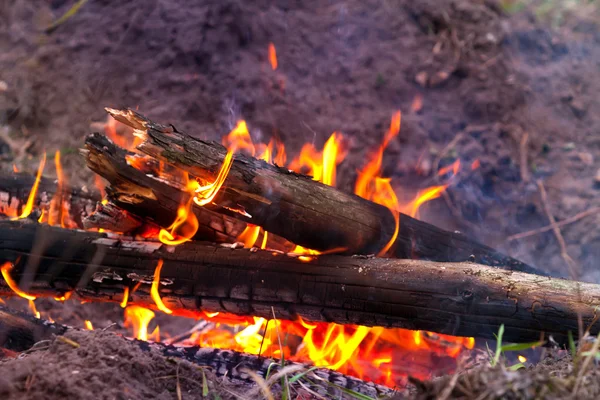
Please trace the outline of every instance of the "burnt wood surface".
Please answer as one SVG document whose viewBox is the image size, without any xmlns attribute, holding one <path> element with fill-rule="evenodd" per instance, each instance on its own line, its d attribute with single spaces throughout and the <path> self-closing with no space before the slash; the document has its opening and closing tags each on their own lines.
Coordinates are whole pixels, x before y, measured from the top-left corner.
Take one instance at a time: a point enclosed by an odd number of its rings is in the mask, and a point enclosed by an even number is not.
<svg viewBox="0 0 600 400">
<path fill-rule="evenodd" d="M 26 203 L 35 180 L 35 176 L 24 173 L 11 173 L 13 174 L 0 175 L 0 205 L 4 207 L 13 203 L 14 200 L 18 200 L 19 208 L 19 214 Z M 73 186 L 65 185 L 62 189 L 60 194 L 69 205 L 69 216 L 79 227 L 83 226 L 82 219 L 93 212 L 97 202 L 101 201 L 101 195 L 95 190 L 84 190 Z M 57 194 L 58 186 L 56 180 L 42 176 L 38 189 L 35 202 L 37 210 L 42 203 L 48 206 L 53 197 Z M 33 217 L 38 218 L 40 213 L 36 213 Z"/>
<path fill-rule="evenodd" d="M 108 198 L 116 206 L 143 219 L 150 221 L 161 227 L 168 228 L 177 217 L 177 211 L 180 205 L 190 201 L 189 193 L 179 188 L 156 179 L 129 165 L 126 160 L 127 151 L 118 147 L 104 136 L 99 134 L 91 134 L 86 140 L 86 149 L 82 152 L 86 158 L 88 167 L 108 181 L 110 186 L 106 188 Z M 236 238 L 246 227 L 246 223 L 201 207 L 193 207 L 193 211 L 199 221 L 199 228 L 196 234 L 196 239 L 220 242 L 235 242 Z"/>
<path fill-rule="evenodd" d="M 505 325 L 504 340 L 508 342 L 538 341 L 543 333 L 552 334 L 557 341 L 566 342 L 569 331 L 578 332 L 578 314 L 585 324 L 590 324 L 600 303 L 600 286 L 494 268 L 472 263 L 444 263 L 415 260 L 380 259 L 363 256 L 353 257 L 330 255 L 303 262 L 296 258 L 268 251 L 252 251 L 190 241 L 174 248 L 154 242 L 130 242 L 121 237 L 110 238 L 105 234 L 61 229 L 42 225 L 0 221 L 0 260 L 17 263 L 10 273 L 21 289 L 31 294 L 58 296 L 74 289 L 85 300 L 122 302 L 124 288 L 142 284 L 129 298 L 130 303 L 153 307 L 154 303 L 149 294 L 151 281 L 159 259 L 164 260 L 159 291 L 163 300 L 176 314 L 195 316 L 199 310 L 224 312 L 270 318 L 274 308 L 277 318 L 293 320 L 299 316 L 307 320 L 424 330 L 454 335 L 493 338 L 501 324 Z M 0 279 L 0 296 L 15 295 Z M 591 334 L 600 333 L 600 321 L 591 326 Z"/>
<path fill-rule="evenodd" d="M 395 229 L 394 216 L 387 208 L 357 196 L 317 182 L 305 175 L 301 175 L 243 154 L 236 153 L 231 170 L 223 186 L 214 201 L 218 211 L 261 227 L 294 243 L 316 250 L 345 249 L 345 254 L 377 254 L 389 241 Z M 540 273 L 524 263 L 504 255 L 461 234 L 446 231 L 401 213 L 399 234 L 392 249 L 388 254 L 392 257 L 440 261 L 465 261 L 470 259 L 481 264 L 499 266 L 509 269 L 536 273 Z M 179 132 L 172 126 L 166 126 L 154 123 L 132 110 L 117 111 L 106 109 L 118 120 L 131 126 L 145 139 L 137 148 L 142 152 L 208 181 L 214 180 L 226 154 L 226 149 L 216 142 L 200 140 Z M 231 209 L 238 209 L 249 215 L 244 215 Z"/>
<path fill-rule="evenodd" d="M 209 366 L 217 376 L 226 376 L 231 379 L 255 383 L 245 370 L 251 370 L 265 379 L 279 372 L 282 363 L 278 360 L 234 351 L 209 348 L 204 348 L 197 346 L 183 347 L 123 338 L 123 345 L 134 344 L 144 351 L 156 351 L 161 353 L 166 357 L 183 359 L 200 366 Z M 0 305 L 0 349 L 6 349 L 16 352 L 22 352 L 28 350 L 36 343 L 43 340 L 52 340 L 57 336 L 64 335 L 71 331 L 75 330 L 83 334 L 93 335 L 98 333 L 91 332 L 65 326 L 57 323 L 44 320 L 4 307 Z M 352 390 L 376 398 L 393 394 L 393 390 L 384 386 L 371 383 L 324 368 L 319 368 L 311 372 L 321 379 L 345 389 Z M 339 395 L 339 389 L 322 383 L 310 388 L 324 395 Z M 298 363 L 286 362 L 285 366 L 298 365 Z M 98 334 L 112 334 L 108 332 L 102 332 Z M 306 378 L 312 377 L 310 372 Z M 306 370 L 312 366 L 306 365 Z"/>
</svg>

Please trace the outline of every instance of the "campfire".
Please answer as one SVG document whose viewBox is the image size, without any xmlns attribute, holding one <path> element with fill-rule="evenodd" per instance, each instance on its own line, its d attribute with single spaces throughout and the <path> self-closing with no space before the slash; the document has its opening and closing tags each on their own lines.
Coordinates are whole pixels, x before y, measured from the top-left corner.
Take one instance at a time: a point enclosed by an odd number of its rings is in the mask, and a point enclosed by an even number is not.
<svg viewBox="0 0 600 400">
<path fill-rule="evenodd" d="M 390 387 L 404 386 L 409 376 L 422 379 L 455 371 L 459 358 L 474 348 L 475 337 L 492 338 L 501 324 L 507 326 L 508 341 L 541 340 L 545 331 L 561 341 L 577 326 L 577 314 L 591 321 L 595 311 L 583 300 L 568 304 L 554 280 L 529 274 L 538 271 L 457 233 L 447 232 L 416 219 L 423 204 L 440 196 L 457 178 L 462 167 L 459 160 L 438 170 L 438 184 L 418 193 L 412 201 L 401 205 L 392 180 L 383 174 L 382 161 L 387 145 L 400 132 L 401 112 L 393 113 L 389 128 L 358 174 L 352 195 L 336 189 L 336 169 L 345 157 L 347 146 L 343 133 L 333 132 L 321 150 L 307 142 L 296 157 L 275 137 L 267 143 L 254 143 L 246 122 L 242 120 L 218 143 L 199 140 L 178 131 L 174 126 L 154 123 L 135 111 L 106 109 L 110 116 L 87 139 L 82 154 L 96 177 L 96 189 L 71 187 L 58 151 L 53 157 L 57 181 L 42 177 L 50 165 L 44 153 L 34 177 L 16 172 L 2 181 L 0 210 L 6 221 L 0 222 L 0 236 L 3 241 L 0 295 L 24 297 L 37 318 L 44 318 L 35 308 L 36 298 L 53 296 L 56 301 L 107 301 L 120 303 L 132 336 L 140 340 L 223 349 L 327 368 Z M 174 337 L 148 328 L 156 313 L 185 316 L 199 320 L 195 328 Z M 93 330 L 90 320 L 81 325 Z M 478 169 L 477 161 L 466 168 Z"/>
</svg>

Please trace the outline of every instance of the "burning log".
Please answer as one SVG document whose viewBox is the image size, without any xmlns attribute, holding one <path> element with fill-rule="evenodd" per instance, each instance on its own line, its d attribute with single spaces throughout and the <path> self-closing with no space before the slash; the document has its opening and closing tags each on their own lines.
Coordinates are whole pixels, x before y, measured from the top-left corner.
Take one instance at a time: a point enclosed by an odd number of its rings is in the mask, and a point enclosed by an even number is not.
<svg viewBox="0 0 600 400">
<path fill-rule="evenodd" d="M 223 185 L 212 202 L 213 210 L 246 222 L 261 226 L 265 230 L 306 248 L 322 251 L 338 250 L 348 254 L 376 254 L 388 244 L 395 234 L 396 228 L 395 216 L 385 207 L 312 180 L 311 178 L 242 154 L 235 154 L 231 168 Z M 178 132 L 174 127 L 157 124 L 131 110 L 108 110 L 117 120 L 134 128 L 134 133 L 145 140 L 136 148 L 146 154 L 205 181 L 212 182 L 223 164 L 227 151 L 219 143 L 203 141 Z M 470 259 L 481 264 L 505 267 L 512 270 L 538 273 L 535 269 L 519 261 L 506 256 L 461 234 L 448 232 L 401 213 L 398 233 L 390 254 L 397 258 L 414 258 L 438 261 L 464 261 Z M 88 159 L 88 166 L 114 184 L 130 187 L 132 179 L 125 177 L 114 178 L 115 172 L 105 165 L 97 165 Z M 87 141 L 90 151 L 100 139 L 94 134 Z M 103 146 L 95 149 L 97 155 L 107 152 Z M 179 200 L 182 196 L 169 196 Z M 130 209 L 140 207 L 131 204 Z M 144 188 L 152 185 L 144 183 Z M 116 172 L 121 173 L 120 167 Z"/>
<path fill-rule="evenodd" d="M 46 213 L 50 213 L 52 200 L 56 198 L 57 204 L 64 203 L 68 206 L 64 210 L 60 207 L 55 213 L 68 212 L 68 219 L 74 223 L 79 228 L 83 227 L 83 223 L 82 219 L 93 212 L 97 202 L 101 201 L 101 195 L 95 191 L 89 191 L 75 187 L 63 186 L 60 191 L 56 181 L 49 178 L 41 177 L 36 195 L 34 201 L 36 208 L 42 210 Z M 26 204 L 36 178 L 31 175 L 23 173 L 15 173 L 13 174 L 0 176 L 0 207 L 1 213 L 10 216 L 10 209 L 14 214 L 19 214 L 19 208 L 21 208 Z M 61 219 L 59 216 L 55 218 L 59 224 Z"/>
<path fill-rule="evenodd" d="M 150 221 L 161 227 L 169 227 L 176 218 L 180 205 L 191 201 L 189 194 L 183 190 L 172 185 L 149 176 L 142 171 L 135 168 L 128 164 L 126 157 L 132 154 L 117 146 L 101 134 L 93 134 L 86 139 L 86 150 L 83 150 L 89 168 L 107 180 L 111 184 L 106 189 L 108 199 L 116 206 L 146 221 Z M 246 224 L 230 217 L 216 213 L 202 207 L 194 207 L 193 211 L 199 223 L 199 228 L 195 235 L 196 239 L 206 240 L 216 242 L 235 242 L 237 237 L 245 228 Z M 103 225 L 113 224 L 113 231 L 129 233 L 130 221 L 123 224 L 124 220 L 116 218 L 112 222 L 108 216 L 101 221 Z M 96 226 L 97 221 L 88 221 L 88 226 Z M 115 212 L 114 216 L 123 215 Z"/>
<path fill-rule="evenodd" d="M 200 366 L 208 366 L 219 376 L 255 383 L 251 376 L 244 371 L 249 370 L 264 378 L 275 375 L 281 368 L 281 363 L 269 358 L 227 350 L 208 348 L 202 348 L 198 346 L 178 347 L 161 343 L 155 343 L 136 340 L 131 340 L 144 351 L 156 350 L 168 357 L 183 359 Z M 76 329 L 53 322 L 43 320 L 0 306 L 0 349 L 6 349 L 13 352 L 20 352 L 28 350 L 36 343 L 43 340 L 51 340 L 56 336 L 61 336 L 72 330 Z M 337 390 L 324 384 L 318 384 L 312 388 L 324 396 L 328 393 L 335 394 L 340 388 L 354 391 L 375 398 L 393 395 L 393 390 L 384 386 L 365 381 L 324 368 L 319 368 L 312 371 L 307 377 L 315 375 L 320 379 L 337 386 Z M 297 365 L 302 365 L 286 361 L 284 366 Z M 93 334 L 91 331 L 78 331 Z M 308 365 L 303 369 L 309 369 Z"/>
<path fill-rule="evenodd" d="M 174 248 L 155 242 L 128 241 L 124 238 L 113 239 L 104 234 L 68 230 L 19 222 L 0 222 L 0 259 L 14 263 L 14 267 L 3 270 L 27 296 L 59 296 L 73 290 L 85 300 L 122 302 L 126 287 L 130 304 L 153 306 L 181 315 L 197 316 L 200 310 L 270 318 L 274 311 L 278 319 L 296 320 L 299 316 L 306 320 L 433 331 L 458 336 L 493 338 L 502 323 L 505 327 L 504 341 L 513 342 L 537 341 L 545 332 L 560 342 L 567 342 L 568 332 L 578 331 L 578 316 L 587 324 L 591 324 L 591 335 L 600 332 L 600 323 L 595 318 L 595 309 L 600 303 L 600 286 L 511 271 L 470 263 L 443 263 L 413 260 L 380 259 L 367 257 L 321 256 L 308 262 L 275 252 L 217 247 L 191 241 Z M 16 294 L 3 280 L 0 284 L 0 296 Z"/>
</svg>

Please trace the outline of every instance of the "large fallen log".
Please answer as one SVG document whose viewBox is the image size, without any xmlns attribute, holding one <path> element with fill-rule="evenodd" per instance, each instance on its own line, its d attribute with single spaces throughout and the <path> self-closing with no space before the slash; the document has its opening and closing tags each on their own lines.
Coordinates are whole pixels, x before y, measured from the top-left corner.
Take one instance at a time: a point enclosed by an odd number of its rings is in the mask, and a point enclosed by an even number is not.
<svg viewBox="0 0 600 400">
<path fill-rule="evenodd" d="M 345 249 L 345 254 L 376 254 L 390 241 L 396 226 L 393 214 L 385 207 L 315 181 L 308 177 L 245 155 L 237 153 L 225 182 L 214 201 L 217 210 L 241 220 L 257 225 L 296 244 L 309 248 L 319 250 Z M 224 160 L 226 149 L 218 143 L 203 141 L 181 133 L 172 126 L 164 126 L 150 121 L 132 110 L 107 110 L 118 120 L 134 128 L 134 133 L 145 139 L 138 147 L 140 151 L 209 182 L 213 181 Z M 465 261 L 470 259 L 481 264 L 499 266 L 514 270 L 537 272 L 526 264 L 506 256 L 461 234 L 445 231 L 401 213 L 399 233 L 391 252 L 393 257 L 441 261 Z M 110 181 L 108 174 L 100 168 L 91 168 Z M 243 212 L 232 212 L 236 209 Z"/>
<path fill-rule="evenodd" d="M 255 383 L 251 376 L 244 371 L 249 370 L 265 379 L 277 373 L 281 368 L 281 361 L 259 356 L 233 351 L 193 346 L 185 347 L 133 340 L 122 339 L 124 346 L 133 343 L 145 351 L 158 351 L 166 357 L 183 359 L 200 366 L 209 366 L 217 376 L 225 376 L 231 379 Z M 57 336 L 62 336 L 72 331 L 76 331 L 82 334 L 92 335 L 97 334 L 111 334 L 79 330 L 53 322 L 43 320 L 0 306 L 0 349 L 6 349 L 15 352 L 21 352 L 31 349 L 34 344 L 43 340 L 52 340 Z M 393 395 L 392 389 L 324 368 L 317 368 L 308 374 L 306 378 L 316 377 L 313 381 L 318 382 L 312 389 L 323 395 L 339 395 L 339 388 L 351 390 L 375 398 Z M 303 365 L 287 361 L 284 365 Z M 319 383 L 319 379 L 334 385 Z M 302 369 L 309 369 L 311 365 L 307 365 Z"/>
<path fill-rule="evenodd" d="M 569 331 L 578 332 L 578 315 L 586 325 L 592 323 L 591 334 L 600 333 L 600 323 L 595 318 L 600 299 L 600 285 L 539 276 L 468 263 L 444 263 L 415 260 L 380 259 L 367 257 L 321 256 L 307 262 L 279 253 L 217 247 L 197 242 L 188 242 L 174 248 L 151 242 L 131 242 L 116 236 L 114 240 L 104 234 L 69 230 L 18 222 L 0 222 L 0 260 L 16 263 L 9 273 L 23 291 L 35 296 L 58 296 L 73 290 L 86 300 L 122 302 L 125 288 L 129 288 L 129 302 L 145 306 L 155 305 L 150 293 L 151 284 L 158 260 L 163 259 L 159 290 L 165 304 L 177 314 L 195 316 L 202 310 L 272 318 L 272 307 L 278 318 L 293 320 L 300 316 L 306 320 L 425 330 L 454 335 L 493 338 L 501 324 L 505 326 L 504 340 L 511 342 L 537 341 L 544 333 L 552 334 L 557 341 L 566 342 Z M 15 295 L 4 281 L 0 280 L 0 296 Z"/>
</svg>

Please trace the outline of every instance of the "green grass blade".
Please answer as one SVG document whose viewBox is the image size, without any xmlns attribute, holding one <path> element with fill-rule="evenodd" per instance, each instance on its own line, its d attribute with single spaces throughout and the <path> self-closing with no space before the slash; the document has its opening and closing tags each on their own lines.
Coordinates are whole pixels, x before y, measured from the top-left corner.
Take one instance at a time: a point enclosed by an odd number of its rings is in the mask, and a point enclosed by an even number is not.
<svg viewBox="0 0 600 400">
<path fill-rule="evenodd" d="M 527 350 L 533 348 L 538 347 L 544 344 L 544 342 L 540 341 L 536 341 L 538 342 L 520 343 L 506 344 L 501 346 L 501 350 L 502 352 L 513 351 L 520 351 Z"/>
<path fill-rule="evenodd" d="M 574 340 L 573 335 L 571 331 L 568 331 L 568 341 L 569 347 L 573 362 L 575 362 L 575 361 L 577 354 L 577 348 Z"/>
<path fill-rule="evenodd" d="M 49 26 L 45 30 L 46 33 L 50 33 L 77 13 L 79 10 L 88 0 L 80 0 L 72 6 L 64 15 L 59 18 Z"/>
<path fill-rule="evenodd" d="M 502 339 L 504 332 L 504 326 L 502 323 L 496 337 L 497 341 L 496 346 L 496 351 L 494 355 L 494 357 L 492 361 L 492 367 L 496 366 L 499 362 L 502 351 Z"/>
<path fill-rule="evenodd" d="M 509 372 L 510 371 L 516 371 L 522 368 L 525 368 L 525 365 L 522 363 L 518 363 L 508 367 Z"/>
<path fill-rule="evenodd" d="M 313 367 L 305 371 L 299 373 L 289 379 L 289 383 L 292 384 L 300 379 L 309 373 L 317 369 L 317 367 Z"/>
<path fill-rule="evenodd" d="M 209 393 L 209 390 L 205 373 L 203 369 L 201 369 L 202 375 L 202 395 L 203 397 L 207 397 Z"/>
</svg>

